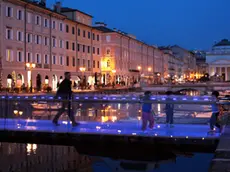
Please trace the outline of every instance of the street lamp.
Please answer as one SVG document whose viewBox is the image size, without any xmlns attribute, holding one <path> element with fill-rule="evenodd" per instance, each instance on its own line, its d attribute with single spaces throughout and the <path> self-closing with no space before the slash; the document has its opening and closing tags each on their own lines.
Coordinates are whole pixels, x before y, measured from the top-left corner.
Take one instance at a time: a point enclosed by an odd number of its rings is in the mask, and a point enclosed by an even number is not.
<svg viewBox="0 0 230 172">
<path fill-rule="evenodd" d="M 32 93 L 33 92 L 32 79 L 32 68 L 33 70 L 36 66 L 36 64 L 32 63 L 26 63 L 26 67 L 28 70 L 28 78 L 29 76 L 29 71 L 30 73 L 30 92 Z"/>
<path fill-rule="evenodd" d="M 150 67 L 148 67 L 148 72 L 151 72 L 152 70 L 152 68 Z"/>
<path fill-rule="evenodd" d="M 141 70 L 141 66 L 139 66 L 136 68 L 140 71 Z"/>
</svg>

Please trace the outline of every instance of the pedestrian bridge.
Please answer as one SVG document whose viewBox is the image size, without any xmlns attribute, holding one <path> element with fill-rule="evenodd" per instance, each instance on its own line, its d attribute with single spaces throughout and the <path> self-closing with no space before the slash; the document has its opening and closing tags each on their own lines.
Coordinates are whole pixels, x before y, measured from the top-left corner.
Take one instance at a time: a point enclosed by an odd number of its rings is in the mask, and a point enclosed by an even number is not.
<svg viewBox="0 0 230 172">
<path fill-rule="evenodd" d="M 164 91 L 164 92 L 169 90 L 175 92 L 177 92 L 183 90 L 195 90 L 204 92 L 205 91 L 209 91 L 216 90 L 221 91 L 230 90 L 230 83 L 225 83 L 227 82 L 221 83 L 215 83 L 209 82 L 211 83 L 200 83 L 188 84 L 170 85 L 155 85 L 143 87 L 142 88 L 143 91 L 151 91 L 155 92 Z"/>
<path fill-rule="evenodd" d="M 214 152 L 219 141 L 220 135 L 218 132 L 210 133 L 208 124 L 175 124 L 174 128 L 167 128 L 164 123 L 157 123 L 152 130 L 141 131 L 141 117 L 138 109 L 140 104 L 143 103 L 140 96 L 134 95 L 121 96 L 113 95 L 112 96 L 100 95 L 76 96 L 71 100 L 73 109 L 75 109 L 76 119 L 81 124 L 76 127 L 72 127 L 65 114 L 60 121 L 60 126 L 56 126 L 52 124 L 52 119 L 55 114 L 51 111 L 50 107 L 58 109 L 55 103 L 63 101 L 59 98 L 56 99 L 52 96 L 0 96 L 1 115 L 0 124 L 0 132 L 1 134 L 0 141 L 5 142 L 36 143 L 44 144 L 67 145 L 75 146 L 85 154 L 101 156 L 116 156 L 120 155 L 127 159 L 138 155 L 143 157 L 150 156 L 160 156 L 165 153 L 170 152 Z M 156 111 L 160 110 L 160 104 L 171 103 L 180 106 L 185 103 L 188 106 L 207 106 L 214 103 L 210 97 L 206 96 L 198 96 L 194 97 L 184 96 L 172 96 L 169 102 L 165 96 L 152 96 L 150 100 L 145 102 L 156 104 Z M 38 112 L 31 104 L 42 102 L 51 105 L 49 108 L 41 109 Z M 86 111 L 82 107 L 86 104 L 90 110 L 79 115 L 78 111 Z M 91 113 L 93 106 L 95 111 L 101 111 L 94 114 Z M 116 105 L 116 109 L 113 109 L 113 105 Z"/>
</svg>

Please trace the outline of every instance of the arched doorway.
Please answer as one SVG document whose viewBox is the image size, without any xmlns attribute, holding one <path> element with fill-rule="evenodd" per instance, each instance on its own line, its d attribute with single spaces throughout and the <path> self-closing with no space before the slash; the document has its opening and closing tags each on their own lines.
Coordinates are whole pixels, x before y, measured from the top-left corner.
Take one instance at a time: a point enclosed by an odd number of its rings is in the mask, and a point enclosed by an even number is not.
<svg viewBox="0 0 230 172">
<path fill-rule="evenodd" d="M 57 89 L 58 84 L 58 80 L 56 75 L 53 75 L 52 80 L 52 87 L 53 91 L 56 91 Z"/>
<path fill-rule="evenodd" d="M 12 83 L 13 79 L 11 74 L 8 74 L 7 79 L 7 88 L 11 88 L 12 87 Z"/>
<path fill-rule="evenodd" d="M 17 87 L 21 87 L 24 83 L 24 76 L 22 74 L 18 74 L 17 76 L 16 85 Z"/>
<path fill-rule="evenodd" d="M 41 83 L 42 85 L 41 79 L 41 75 L 39 74 L 37 74 L 36 79 L 36 85 L 37 91 L 41 91 Z"/>
</svg>

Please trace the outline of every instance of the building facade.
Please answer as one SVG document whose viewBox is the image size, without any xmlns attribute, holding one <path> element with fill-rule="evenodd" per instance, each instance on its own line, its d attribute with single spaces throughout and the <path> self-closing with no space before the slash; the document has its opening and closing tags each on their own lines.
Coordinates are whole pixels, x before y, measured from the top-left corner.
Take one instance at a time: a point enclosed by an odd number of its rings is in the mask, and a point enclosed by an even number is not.
<svg viewBox="0 0 230 172">
<path fill-rule="evenodd" d="M 92 21 L 92 16 L 76 9 L 62 7 L 58 1 L 53 10 L 46 8 L 46 0 L 36 3 L 23 0 L 1 0 L 0 3 L 0 62 L 0 83 L 2 87 L 33 87 L 39 90 L 46 86 L 50 86 L 53 90 L 57 89 L 58 85 L 63 79 L 64 72 L 68 71 L 72 73 L 72 80 L 78 84 L 82 83 L 92 85 L 118 83 L 122 83 L 129 85 L 140 80 L 141 76 L 145 77 L 159 73 L 163 76 L 164 70 L 164 53 L 156 47 L 147 44 L 126 33 L 108 28 L 100 25 L 93 26 Z"/>
<path fill-rule="evenodd" d="M 221 41 L 214 45 L 210 51 L 206 52 L 206 63 L 208 64 L 209 74 L 210 77 L 216 76 L 217 77 L 221 77 L 218 79 L 225 81 L 229 81 L 230 79 L 230 41 L 226 39 L 221 40 Z"/>
<path fill-rule="evenodd" d="M 196 59 L 195 55 L 191 52 L 179 46 L 175 45 L 173 46 L 170 47 L 170 48 L 175 56 L 179 59 L 183 61 L 183 65 L 182 72 L 184 74 L 183 78 L 186 79 L 193 79 L 193 78 L 195 74 L 197 69 L 196 66 Z"/>
</svg>

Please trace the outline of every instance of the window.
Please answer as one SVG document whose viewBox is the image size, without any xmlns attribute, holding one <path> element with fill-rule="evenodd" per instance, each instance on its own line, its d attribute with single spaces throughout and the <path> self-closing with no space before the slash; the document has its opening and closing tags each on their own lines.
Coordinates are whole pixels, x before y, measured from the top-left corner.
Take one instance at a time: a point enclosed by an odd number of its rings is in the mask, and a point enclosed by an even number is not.
<svg viewBox="0 0 230 172">
<path fill-rule="evenodd" d="M 11 7 L 6 7 L 6 16 L 9 17 L 13 17 L 13 8 Z"/>
<path fill-rule="evenodd" d="M 56 29 L 56 22 L 54 21 L 52 21 L 52 29 Z"/>
<path fill-rule="evenodd" d="M 111 41 L 111 36 L 107 35 L 109 36 L 106 36 L 106 41 L 109 42 Z"/>
<path fill-rule="evenodd" d="M 41 55 L 40 54 L 36 54 L 36 62 L 37 64 L 41 64 Z"/>
<path fill-rule="evenodd" d="M 72 46 L 72 50 L 75 51 L 75 43 L 73 41 Z"/>
<path fill-rule="evenodd" d="M 35 43 L 37 44 L 41 44 L 41 36 L 37 35 L 35 35 Z"/>
<path fill-rule="evenodd" d="M 75 57 L 72 58 L 72 64 L 74 68 L 75 66 Z"/>
<path fill-rule="evenodd" d="M 80 66 L 80 59 L 78 57 L 77 62 L 77 66 Z"/>
<path fill-rule="evenodd" d="M 49 20 L 45 18 L 44 21 L 44 27 L 48 28 L 49 26 Z"/>
<path fill-rule="evenodd" d="M 77 44 L 78 51 L 80 51 L 80 44 Z"/>
<path fill-rule="evenodd" d="M 83 52 L 85 52 L 85 45 L 83 45 Z"/>
<path fill-rule="evenodd" d="M 85 67 L 85 59 L 83 59 L 83 67 Z"/>
<path fill-rule="evenodd" d="M 27 13 L 27 23 L 31 23 L 32 21 L 32 14 L 31 13 Z"/>
<path fill-rule="evenodd" d="M 92 37 L 94 41 L 95 39 L 95 34 L 93 32 Z"/>
<path fill-rule="evenodd" d="M 53 47 L 56 47 L 56 38 L 52 38 L 52 43 Z"/>
<path fill-rule="evenodd" d="M 37 25 L 41 25 L 41 17 L 40 16 L 36 16 L 35 21 L 36 26 Z"/>
<path fill-rule="evenodd" d="M 97 41 L 101 40 L 100 39 L 98 34 L 97 37 Z"/>
<path fill-rule="evenodd" d="M 53 55 L 52 65 L 53 63 L 55 66 L 56 62 L 56 57 L 57 56 Z"/>
<path fill-rule="evenodd" d="M 25 62 L 33 62 L 32 57 L 32 53 L 27 52 L 27 61 Z"/>
<path fill-rule="evenodd" d="M 63 23 L 60 23 L 59 26 L 59 30 L 62 31 L 63 31 Z"/>
<path fill-rule="evenodd" d="M 89 31 L 88 33 L 88 39 L 92 38 L 91 37 L 91 33 Z"/>
<path fill-rule="evenodd" d="M 78 27 L 78 36 L 80 36 L 81 35 L 81 31 Z"/>
<path fill-rule="evenodd" d="M 108 68 L 111 67 L 110 62 L 110 60 L 107 60 L 107 66 Z"/>
<path fill-rule="evenodd" d="M 44 64 L 49 64 L 49 55 L 44 55 Z"/>
<path fill-rule="evenodd" d="M 70 26 L 66 25 L 66 33 L 69 33 L 69 27 Z"/>
<path fill-rule="evenodd" d="M 97 67 L 100 68 L 100 61 L 97 62 Z"/>
<path fill-rule="evenodd" d="M 69 43 L 70 42 L 66 41 L 66 49 L 69 49 Z"/>
<path fill-rule="evenodd" d="M 66 66 L 69 66 L 69 57 L 67 55 L 66 60 Z"/>
<path fill-rule="evenodd" d="M 90 70 L 90 60 L 88 60 L 88 70 Z"/>
<path fill-rule="evenodd" d="M 74 36 L 75 32 L 75 27 L 72 27 L 72 33 Z"/>
<path fill-rule="evenodd" d="M 60 40 L 59 43 L 59 47 L 61 48 L 65 47 L 63 45 L 63 40 Z"/>
<path fill-rule="evenodd" d="M 106 50 L 106 54 L 109 55 L 110 55 L 110 48 L 107 48 Z"/>
<path fill-rule="evenodd" d="M 64 65 L 63 56 L 60 56 L 59 62 L 60 60 L 60 65 Z"/>
<path fill-rule="evenodd" d="M 23 32 L 19 31 L 17 31 L 17 40 L 19 41 L 23 41 Z"/>
<path fill-rule="evenodd" d="M 100 50 L 101 49 L 97 48 L 97 54 L 100 55 Z"/>
<path fill-rule="evenodd" d="M 13 50 L 9 49 L 7 49 L 6 52 L 6 61 L 11 62 L 13 61 Z"/>
<path fill-rule="evenodd" d="M 13 30 L 8 28 L 6 30 L 6 39 L 13 40 Z"/>
<path fill-rule="evenodd" d="M 93 47 L 93 54 L 95 54 L 95 47 Z"/>
<path fill-rule="evenodd" d="M 93 68 L 95 68 L 95 64 L 96 66 L 95 61 L 95 60 L 93 60 Z"/>
<path fill-rule="evenodd" d="M 48 37 L 44 37 L 44 45 L 47 46 L 49 45 L 49 38 Z"/>
<path fill-rule="evenodd" d="M 27 34 L 27 41 L 28 43 L 32 43 L 32 34 L 28 33 Z"/>
<path fill-rule="evenodd" d="M 84 29 L 83 33 L 83 37 L 86 37 L 86 31 Z"/>
<path fill-rule="evenodd" d="M 17 19 L 19 20 L 23 20 L 23 14 L 22 10 L 17 10 Z"/>
<path fill-rule="evenodd" d="M 17 61 L 19 62 L 23 62 L 23 52 L 22 51 L 18 51 L 17 54 Z"/>
<path fill-rule="evenodd" d="M 88 53 L 90 53 L 90 46 L 88 46 Z"/>
</svg>

